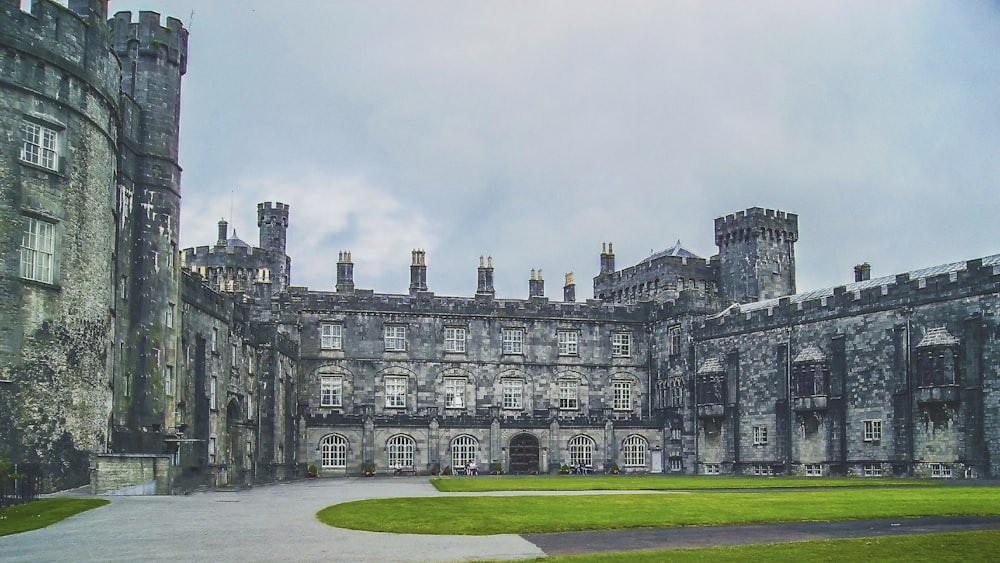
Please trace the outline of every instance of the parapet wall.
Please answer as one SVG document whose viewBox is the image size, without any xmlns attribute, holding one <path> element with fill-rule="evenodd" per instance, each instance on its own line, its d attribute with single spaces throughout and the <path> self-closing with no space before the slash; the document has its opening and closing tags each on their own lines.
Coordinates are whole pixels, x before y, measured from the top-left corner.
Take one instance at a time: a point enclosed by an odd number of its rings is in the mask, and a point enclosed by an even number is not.
<svg viewBox="0 0 1000 563">
<path fill-rule="evenodd" d="M 772 238 L 785 239 L 795 243 L 798 237 L 798 218 L 796 214 L 784 212 L 777 210 L 754 207 L 743 211 L 716 218 L 714 223 L 716 242 L 720 247 L 725 241 L 740 240 L 747 240 L 755 236 L 769 234 Z"/>
<path fill-rule="evenodd" d="M 120 53 L 129 53 L 134 49 L 139 56 L 155 57 L 180 67 L 182 75 L 186 71 L 189 33 L 179 19 L 168 17 L 164 26 L 159 13 L 148 11 L 139 12 L 138 22 L 132 22 L 132 12 L 117 12 L 109 23 L 111 27 L 111 35 L 115 52 Z"/>
<path fill-rule="evenodd" d="M 707 318 L 697 332 L 698 338 L 710 338 L 771 329 L 792 324 L 800 324 L 897 308 L 914 307 L 932 303 L 1000 292 L 1000 254 L 989 257 L 914 271 L 795 295 L 734 306 L 716 315 Z"/>
</svg>

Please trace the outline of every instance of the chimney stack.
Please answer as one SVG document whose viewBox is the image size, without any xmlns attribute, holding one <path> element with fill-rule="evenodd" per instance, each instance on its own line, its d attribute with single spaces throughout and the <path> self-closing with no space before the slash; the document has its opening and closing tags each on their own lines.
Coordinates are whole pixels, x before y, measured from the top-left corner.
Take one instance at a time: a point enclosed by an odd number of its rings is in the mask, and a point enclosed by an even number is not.
<svg viewBox="0 0 1000 563">
<path fill-rule="evenodd" d="M 340 251 L 337 266 L 337 277 L 336 290 L 339 292 L 351 292 L 354 290 L 353 269 L 353 264 L 350 251 Z"/>
</svg>

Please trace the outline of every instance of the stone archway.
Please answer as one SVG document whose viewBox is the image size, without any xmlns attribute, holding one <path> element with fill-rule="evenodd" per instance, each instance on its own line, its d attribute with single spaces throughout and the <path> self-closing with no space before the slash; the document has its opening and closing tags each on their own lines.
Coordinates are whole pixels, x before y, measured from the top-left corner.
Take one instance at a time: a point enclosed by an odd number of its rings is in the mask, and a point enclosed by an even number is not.
<svg viewBox="0 0 1000 563">
<path fill-rule="evenodd" d="M 533 474 L 538 472 L 539 468 L 539 443 L 537 438 L 530 434 L 520 434 L 511 439 L 509 446 L 509 465 L 508 472 L 514 474 Z"/>
</svg>

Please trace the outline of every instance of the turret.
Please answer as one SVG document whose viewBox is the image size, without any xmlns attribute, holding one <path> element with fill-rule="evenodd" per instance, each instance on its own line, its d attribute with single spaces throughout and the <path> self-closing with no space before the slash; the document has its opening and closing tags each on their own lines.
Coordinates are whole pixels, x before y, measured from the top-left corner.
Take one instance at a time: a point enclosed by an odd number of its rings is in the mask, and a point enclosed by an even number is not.
<svg viewBox="0 0 1000 563">
<path fill-rule="evenodd" d="M 795 294 L 795 269 L 794 244 L 798 238 L 797 215 L 758 207 L 715 219 L 715 237 L 719 252 L 719 282 L 720 296 L 724 301 L 744 303 Z"/>
<path fill-rule="evenodd" d="M 493 284 L 494 276 L 494 271 L 492 257 L 487 257 L 485 265 L 483 256 L 479 256 L 479 265 L 477 273 L 477 295 L 485 295 L 494 296 L 495 292 Z"/>
<path fill-rule="evenodd" d="M 427 269 L 425 261 L 426 252 L 422 250 L 413 250 L 411 253 L 410 280 L 409 290 L 411 294 L 421 291 L 428 291 L 426 276 L 427 276 Z"/>
<path fill-rule="evenodd" d="M 290 260 L 286 254 L 286 236 L 289 223 L 289 214 L 290 206 L 280 202 L 263 202 L 258 204 L 259 247 L 272 255 L 271 268 L 272 292 L 276 293 L 286 288 L 290 281 Z"/>
<path fill-rule="evenodd" d="M 341 251 L 338 256 L 336 290 L 339 292 L 351 292 L 354 290 L 353 269 L 353 264 L 350 251 Z"/>
</svg>

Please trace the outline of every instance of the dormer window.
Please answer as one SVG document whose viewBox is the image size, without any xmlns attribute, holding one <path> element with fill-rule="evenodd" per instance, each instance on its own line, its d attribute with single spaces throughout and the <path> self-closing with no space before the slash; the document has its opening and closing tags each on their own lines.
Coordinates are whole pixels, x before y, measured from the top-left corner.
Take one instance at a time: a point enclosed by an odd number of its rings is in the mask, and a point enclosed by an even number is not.
<svg viewBox="0 0 1000 563">
<path fill-rule="evenodd" d="M 920 387 L 955 385 L 959 380 L 959 363 L 958 359 L 959 345 L 959 340 L 950 334 L 945 327 L 936 327 L 928 330 L 917 346 L 917 369 Z"/>
<path fill-rule="evenodd" d="M 793 360 L 793 374 L 795 385 L 795 397 L 807 397 L 827 394 L 827 384 L 829 377 L 829 368 L 826 356 L 815 346 L 809 345 Z"/>
</svg>

